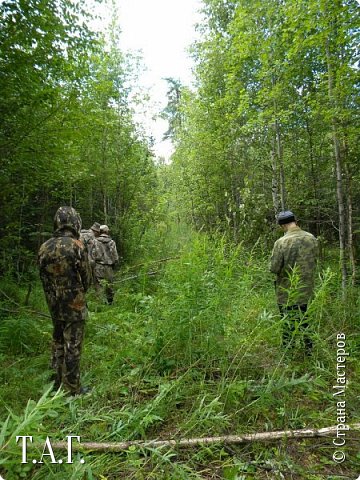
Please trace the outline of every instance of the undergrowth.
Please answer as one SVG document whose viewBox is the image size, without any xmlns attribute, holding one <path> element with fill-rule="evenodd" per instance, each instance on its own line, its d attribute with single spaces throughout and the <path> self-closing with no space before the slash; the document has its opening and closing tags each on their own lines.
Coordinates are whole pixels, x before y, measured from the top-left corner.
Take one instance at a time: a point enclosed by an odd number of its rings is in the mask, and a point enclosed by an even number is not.
<svg viewBox="0 0 360 480">
<path fill-rule="evenodd" d="M 240 479 L 291 478 L 318 479 L 355 478 L 360 472 L 359 439 L 353 431 L 347 435 L 347 461 L 338 466 L 332 459 L 334 448 L 331 438 L 281 441 L 243 445 L 220 445 L 183 449 L 166 447 L 130 447 L 120 454 L 83 454 L 86 464 L 53 465 L 46 461 L 43 465 L 21 464 L 21 447 L 15 443 L 14 435 L 33 435 L 41 443 L 47 435 L 63 441 L 67 435 L 81 435 L 81 441 L 116 441 L 202 437 L 290 429 L 326 427 L 337 423 L 333 386 L 336 379 L 336 334 L 346 332 L 347 364 L 346 414 L 348 423 L 359 422 L 359 308 L 358 291 L 349 291 L 345 302 L 340 295 L 338 271 L 331 266 L 320 266 L 315 297 L 309 311 L 314 347 L 312 357 L 306 357 L 299 341 L 293 350 L 281 348 L 281 320 L 277 310 L 271 275 L 267 273 L 267 259 L 259 244 L 252 251 L 240 245 L 231 247 L 222 237 L 209 239 L 205 234 L 192 234 L 192 238 L 177 244 L 175 251 L 166 251 L 167 261 L 154 263 L 149 259 L 118 274 L 114 306 L 100 305 L 93 291 L 88 294 L 89 313 L 82 362 L 82 382 L 92 387 L 91 394 L 70 399 L 59 392 L 54 396 L 51 392 L 49 364 L 51 321 L 38 313 L 48 314 L 40 285 L 34 283 L 28 305 L 24 306 L 27 288 L 17 288 L 7 280 L 1 287 L 0 349 L 1 371 L 0 411 L 3 422 L 0 437 L 0 472 L 6 480 L 18 478 L 51 479 L 220 479 Z M 39 450 L 29 448 L 29 459 L 38 458 Z"/>
</svg>

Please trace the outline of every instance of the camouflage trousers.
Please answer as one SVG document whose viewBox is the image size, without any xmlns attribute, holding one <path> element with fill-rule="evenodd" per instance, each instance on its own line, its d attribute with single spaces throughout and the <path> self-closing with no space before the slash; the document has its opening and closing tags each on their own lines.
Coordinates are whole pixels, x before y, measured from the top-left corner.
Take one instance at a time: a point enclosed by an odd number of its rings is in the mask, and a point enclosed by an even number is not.
<svg viewBox="0 0 360 480">
<path fill-rule="evenodd" d="M 80 392 L 80 360 L 85 321 L 55 321 L 54 324 L 52 350 L 52 365 L 55 375 L 55 388 L 59 388 L 62 383 L 64 389 L 68 391 L 72 394 L 76 394 Z"/>
<path fill-rule="evenodd" d="M 69 296 L 61 295 L 54 297 L 54 295 L 47 295 L 47 300 L 53 323 L 53 331 L 52 352 L 51 365 L 54 371 L 55 388 L 59 388 L 61 384 L 70 394 L 76 394 L 80 392 L 80 361 L 86 315 L 87 311 L 84 294 L 79 292 L 71 302 L 69 302 Z"/>
<path fill-rule="evenodd" d="M 96 291 L 100 294 L 104 288 L 104 290 L 108 304 L 113 304 L 114 292 L 113 286 L 114 274 L 113 265 L 105 265 L 97 263 L 95 267 L 95 285 Z"/>
</svg>

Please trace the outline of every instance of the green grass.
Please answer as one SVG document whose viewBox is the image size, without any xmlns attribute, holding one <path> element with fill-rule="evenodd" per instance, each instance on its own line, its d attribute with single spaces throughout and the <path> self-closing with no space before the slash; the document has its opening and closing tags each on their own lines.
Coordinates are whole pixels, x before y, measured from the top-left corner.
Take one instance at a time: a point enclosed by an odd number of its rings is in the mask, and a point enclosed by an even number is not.
<svg viewBox="0 0 360 480">
<path fill-rule="evenodd" d="M 224 239 L 193 234 L 175 253 L 167 251 L 166 255 L 176 254 L 180 257 L 156 266 L 159 272 L 151 277 L 145 273 L 154 269 L 148 262 L 134 271 L 140 274 L 138 278 L 118 283 L 114 306 L 99 305 L 93 292 L 88 295 L 89 312 L 82 361 L 82 382 L 93 387 L 92 394 L 72 399 L 47 393 L 43 398 L 44 408 L 37 404 L 49 384 L 50 320 L 31 314 L 21 306 L 15 315 L 2 311 L 0 322 L 0 348 L 1 370 L 0 413 L 3 420 L 12 412 L 0 449 L 3 461 L 0 470 L 5 478 L 64 479 L 190 479 L 341 478 L 356 478 L 360 472 L 359 439 L 351 432 L 347 441 L 348 459 L 340 466 L 332 461 L 333 447 L 331 439 L 288 440 L 247 445 L 222 445 L 184 449 L 132 447 L 120 454 L 85 454 L 85 465 L 21 465 L 20 447 L 15 445 L 12 438 L 15 428 L 43 439 L 46 434 L 62 441 L 69 434 L 81 435 L 82 441 L 120 441 L 138 439 L 198 437 L 311 427 L 323 427 L 336 424 L 336 404 L 332 395 L 336 372 L 336 333 L 346 331 L 348 352 L 346 406 L 349 422 L 359 422 L 359 291 L 349 291 L 347 302 L 341 300 L 338 274 L 332 266 L 320 270 L 316 296 L 310 310 L 310 320 L 313 328 L 314 350 L 311 358 L 306 358 L 299 343 L 293 353 L 281 348 L 281 321 L 277 311 L 271 277 L 267 272 L 267 260 L 259 245 L 252 250 L 229 246 Z M 47 312 L 40 286 L 36 284 L 30 297 L 30 309 Z M 22 306 L 26 291 L 18 288 L 15 301 Z M 7 310 L 15 308 L 5 297 L 1 306 Z M 26 423 L 29 408 L 35 411 L 32 422 Z M 15 290 L 8 282 L 2 289 Z"/>
</svg>

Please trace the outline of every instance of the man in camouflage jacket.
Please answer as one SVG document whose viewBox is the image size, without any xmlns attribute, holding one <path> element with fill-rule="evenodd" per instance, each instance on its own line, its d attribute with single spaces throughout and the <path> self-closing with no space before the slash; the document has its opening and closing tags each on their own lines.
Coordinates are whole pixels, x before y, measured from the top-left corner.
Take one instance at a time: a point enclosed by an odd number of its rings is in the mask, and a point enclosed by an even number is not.
<svg viewBox="0 0 360 480">
<path fill-rule="evenodd" d="M 92 283 L 96 282 L 95 281 L 95 248 L 97 239 L 100 234 L 100 223 L 96 222 L 87 230 L 83 228 L 80 232 L 80 239 L 83 243 L 88 256 L 88 260 L 92 276 Z"/>
<path fill-rule="evenodd" d="M 81 227 L 81 219 L 78 213 L 71 207 L 65 207 L 58 208 L 54 218 L 54 233 L 52 237 L 41 245 L 38 256 L 40 276 L 53 323 L 52 366 L 54 370 L 55 388 L 59 388 L 61 384 L 68 391 L 72 394 L 81 393 L 80 378 L 80 359 L 84 328 L 87 311 L 85 295 L 90 283 L 90 271 L 87 256 L 84 245 L 79 239 L 79 234 Z"/>
<path fill-rule="evenodd" d="M 114 272 L 114 268 L 119 259 L 115 242 L 111 238 L 109 235 L 109 227 L 106 225 L 100 225 L 100 235 L 97 239 L 95 251 L 95 263 L 96 261 L 95 270 L 95 284 L 99 293 L 101 290 L 101 285 L 105 283 L 105 292 L 108 304 L 112 304 L 114 295 L 113 285 Z"/>
<path fill-rule="evenodd" d="M 311 340 L 306 332 L 308 325 L 305 314 L 307 310 L 307 306 L 312 296 L 314 287 L 314 278 L 318 252 L 318 247 L 316 238 L 311 234 L 301 229 L 297 226 L 294 214 L 290 211 L 280 212 L 277 218 L 279 224 L 286 234 L 275 242 L 270 263 L 270 271 L 276 275 L 276 290 L 277 300 L 281 314 L 284 318 L 283 340 L 283 344 L 286 345 L 291 341 L 292 335 L 296 328 L 297 321 L 304 334 L 305 347 L 309 351 L 312 346 Z"/>
</svg>

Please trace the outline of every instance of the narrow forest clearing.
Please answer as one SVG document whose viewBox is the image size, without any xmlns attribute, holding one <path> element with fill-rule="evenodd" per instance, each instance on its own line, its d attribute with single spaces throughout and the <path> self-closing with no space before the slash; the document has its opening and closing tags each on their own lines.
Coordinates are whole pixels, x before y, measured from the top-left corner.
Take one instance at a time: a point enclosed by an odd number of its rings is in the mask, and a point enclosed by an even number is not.
<svg viewBox="0 0 360 480">
<path fill-rule="evenodd" d="M 360 291 L 359 60 L 359 0 L 82 0 L 0 0 L 0 480 L 360 480 Z M 191 63 L 176 61 L 179 48 Z M 188 34 L 188 46 L 177 37 Z"/>
<path fill-rule="evenodd" d="M 355 301 L 353 311 L 344 312 L 341 301 L 329 301 L 338 295 L 336 276 L 329 267 L 321 272 L 311 314 L 315 347 L 311 358 L 305 358 L 300 343 L 293 353 L 280 348 L 280 321 L 274 301 L 271 276 L 267 272 L 267 260 L 259 246 L 251 252 L 242 247 L 229 247 L 221 237 L 209 239 L 205 234 L 193 234 L 174 258 L 156 264 L 160 270 L 154 277 L 145 274 L 154 269 L 149 259 L 137 269 L 137 278 L 122 282 L 130 273 L 120 272 L 114 306 L 107 306 L 98 301 L 93 291 L 89 296 L 89 313 L 82 363 L 83 383 L 92 387 L 92 393 L 72 399 L 48 393 L 41 406 L 35 405 L 48 383 L 51 325 L 48 319 L 24 313 L 1 323 L 1 351 L 6 368 L 2 369 L 1 413 L 6 416 L 8 407 L 17 417 L 10 418 L 7 435 L 19 424 L 21 435 L 38 432 L 37 442 L 49 435 L 56 441 L 64 441 L 67 435 L 81 435 L 81 442 L 123 442 L 129 440 L 161 440 L 228 435 L 244 435 L 258 432 L 326 427 L 337 424 L 337 409 L 333 389 L 336 379 L 336 334 L 350 329 L 360 306 Z M 19 464 L 20 447 L 13 442 L 1 454 L 9 455 L 6 466 L 14 475 L 31 470 L 31 478 L 64 478 L 64 471 L 68 472 L 69 478 L 198 479 L 353 478 L 359 469 L 359 432 L 351 431 L 346 436 L 346 462 L 341 466 L 331 459 L 336 449 L 332 442 L 334 434 L 324 438 L 286 439 L 240 445 L 230 443 L 179 448 L 169 446 L 143 447 L 130 446 L 121 453 L 82 452 L 86 464 L 36 466 Z M 348 423 L 359 423 L 359 385 L 353 381 L 359 373 L 355 335 L 346 337 L 346 348 L 350 355 L 347 364 L 346 414 Z M 38 283 L 30 297 L 29 309 L 47 312 Z M 7 286 L 7 294 L 22 306 L 26 290 L 11 292 Z M 29 447 L 29 459 L 38 458 L 40 452 Z M 22 417 L 28 398 L 32 399 L 27 408 L 27 418 Z"/>
</svg>

